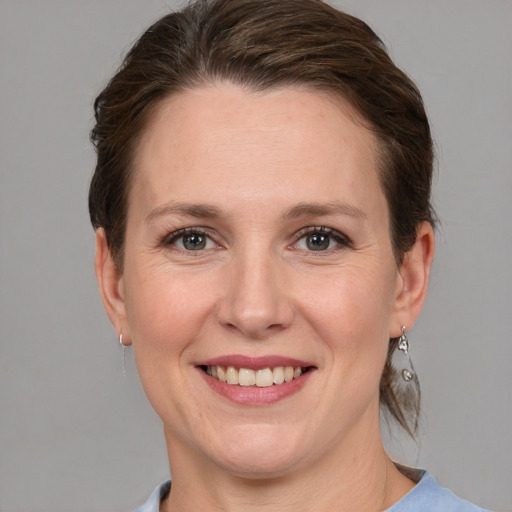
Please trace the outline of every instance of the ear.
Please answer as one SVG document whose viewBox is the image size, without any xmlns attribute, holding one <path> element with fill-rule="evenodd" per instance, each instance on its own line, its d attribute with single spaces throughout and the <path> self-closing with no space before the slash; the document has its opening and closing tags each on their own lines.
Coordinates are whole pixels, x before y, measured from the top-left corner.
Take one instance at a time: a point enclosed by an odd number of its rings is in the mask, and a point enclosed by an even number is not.
<svg viewBox="0 0 512 512">
<path fill-rule="evenodd" d="M 114 261 L 108 246 L 105 232 L 103 228 L 99 228 L 96 232 L 96 246 L 95 271 L 103 304 L 106 312 L 112 324 L 116 330 L 118 336 L 123 333 L 123 344 L 127 345 L 131 344 L 127 319 L 125 299 L 124 278 Z"/>
<path fill-rule="evenodd" d="M 418 318 L 425 301 L 431 267 L 435 251 L 435 238 L 432 226 L 427 222 L 423 222 L 418 228 L 414 246 L 404 256 L 403 262 L 398 270 L 399 276 L 396 295 L 393 310 L 393 321 L 391 325 L 390 337 L 398 337 L 401 333 L 401 326 L 405 325 L 409 331 Z"/>
</svg>

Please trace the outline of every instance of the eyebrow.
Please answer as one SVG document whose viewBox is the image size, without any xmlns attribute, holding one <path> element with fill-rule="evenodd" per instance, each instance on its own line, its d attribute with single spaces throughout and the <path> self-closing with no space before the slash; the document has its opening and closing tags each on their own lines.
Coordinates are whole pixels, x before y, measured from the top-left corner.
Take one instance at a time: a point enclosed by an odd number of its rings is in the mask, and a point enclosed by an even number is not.
<svg viewBox="0 0 512 512">
<path fill-rule="evenodd" d="M 365 220 L 367 219 L 366 213 L 354 206 L 345 203 L 337 202 L 331 202 L 329 203 L 300 203 L 286 211 L 283 216 L 284 220 L 310 216 L 343 215 Z M 203 203 L 170 203 L 158 207 L 151 211 L 146 217 L 146 223 L 156 218 L 172 214 L 181 214 L 203 219 L 213 219 L 221 217 L 224 213 L 221 209 L 215 206 Z"/>
<path fill-rule="evenodd" d="M 159 217 L 171 214 L 179 214 L 186 215 L 198 218 L 216 218 L 220 217 L 222 213 L 220 209 L 214 206 L 202 203 L 172 203 L 160 206 L 151 211 L 146 217 L 146 222 L 148 222 Z"/>
<path fill-rule="evenodd" d="M 300 203 L 287 211 L 284 215 L 284 219 L 294 219 L 306 216 L 316 216 L 339 215 L 348 216 L 363 220 L 367 220 L 367 214 L 355 206 L 349 204 L 338 202 L 331 202 L 329 203 Z"/>
</svg>

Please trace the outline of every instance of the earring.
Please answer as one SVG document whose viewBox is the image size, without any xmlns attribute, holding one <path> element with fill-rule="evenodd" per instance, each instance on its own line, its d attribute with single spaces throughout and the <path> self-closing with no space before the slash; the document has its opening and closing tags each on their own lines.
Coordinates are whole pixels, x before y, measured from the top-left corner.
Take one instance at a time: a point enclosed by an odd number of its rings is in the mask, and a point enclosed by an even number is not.
<svg viewBox="0 0 512 512">
<path fill-rule="evenodd" d="M 126 375 L 125 362 L 125 351 L 126 347 L 123 342 L 123 337 L 122 332 L 119 337 L 119 342 L 122 348 L 122 365 L 123 375 Z"/>
<path fill-rule="evenodd" d="M 404 381 L 409 382 L 415 378 L 414 368 L 409 353 L 409 341 L 405 332 L 406 327 L 402 325 L 401 330 L 402 334 L 401 335 L 398 342 L 397 349 L 406 355 L 407 357 L 410 369 L 404 368 L 401 372 L 402 377 Z"/>
</svg>

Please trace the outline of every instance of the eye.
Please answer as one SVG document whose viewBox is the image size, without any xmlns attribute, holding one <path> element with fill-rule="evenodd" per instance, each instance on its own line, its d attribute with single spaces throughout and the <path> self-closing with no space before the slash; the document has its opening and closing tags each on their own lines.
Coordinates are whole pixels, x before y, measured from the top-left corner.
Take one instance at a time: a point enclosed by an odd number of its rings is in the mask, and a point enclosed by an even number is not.
<svg viewBox="0 0 512 512">
<path fill-rule="evenodd" d="M 321 252 L 335 249 L 341 246 L 345 247 L 350 246 L 350 242 L 347 237 L 332 228 L 320 227 L 316 228 L 307 228 L 306 232 L 299 233 L 299 238 L 295 246 L 298 250 Z"/>
<path fill-rule="evenodd" d="M 208 236 L 204 230 L 191 228 L 185 228 L 171 234 L 164 242 L 167 246 L 172 245 L 179 249 L 186 251 L 198 251 L 212 249 L 216 248 L 217 246 L 213 240 Z"/>
</svg>

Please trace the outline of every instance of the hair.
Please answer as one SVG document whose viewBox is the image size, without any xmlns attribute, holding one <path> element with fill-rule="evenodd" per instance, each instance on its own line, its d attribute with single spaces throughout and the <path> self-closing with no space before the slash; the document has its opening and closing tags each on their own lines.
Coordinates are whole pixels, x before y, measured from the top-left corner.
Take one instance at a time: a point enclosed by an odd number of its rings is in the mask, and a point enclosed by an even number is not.
<svg viewBox="0 0 512 512">
<path fill-rule="evenodd" d="M 104 228 L 110 253 L 122 272 L 129 187 L 134 170 L 133 161 L 138 142 L 152 114 L 164 100 L 178 92 L 217 82 L 230 82 L 256 92 L 290 86 L 305 86 L 348 101 L 376 136 L 379 177 L 389 208 L 392 247 L 398 265 L 414 244 L 418 226 L 425 221 L 435 225 L 435 217 L 430 200 L 433 163 L 433 146 L 429 125 L 420 93 L 414 84 L 390 59 L 382 42 L 367 24 L 357 18 L 337 10 L 320 0 L 197 0 L 178 12 L 170 13 L 152 25 L 135 43 L 124 59 L 120 68 L 94 103 L 96 123 L 90 134 L 97 153 L 97 162 L 89 193 L 89 211 L 93 228 Z M 390 362 L 399 338 L 392 338 L 380 385 L 380 403 L 413 437 L 418 425 L 420 391 L 418 382 L 414 378 L 413 392 L 401 393 L 397 384 L 399 376 Z"/>
</svg>

